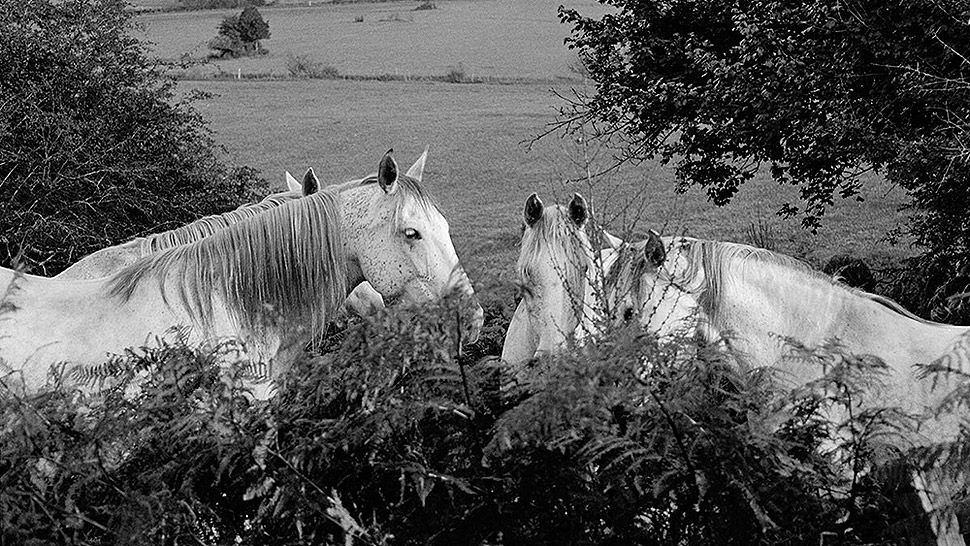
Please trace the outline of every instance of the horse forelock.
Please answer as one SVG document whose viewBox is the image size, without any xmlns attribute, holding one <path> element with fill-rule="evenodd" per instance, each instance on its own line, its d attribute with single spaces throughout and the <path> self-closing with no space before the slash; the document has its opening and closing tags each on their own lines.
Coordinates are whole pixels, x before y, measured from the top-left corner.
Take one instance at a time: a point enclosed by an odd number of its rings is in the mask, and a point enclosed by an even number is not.
<svg viewBox="0 0 970 546">
<path fill-rule="evenodd" d="M 258 203 L 245 205 L 225 213 L 207 216 L 181 227 L 161 233 L 149 235 L 138 240 L 140 255 L 145 256 L 163 250 L 179 246 L 197 241 L 240 221 L 258 214 L 292 200 L 303 196 L 296 192 L 281 192 L 268 196 Z"/>
<path fill-rule="evenodd" d="M 158 283 L 163 300 L 168 304 L 169 294 L 175 294 L 190 317 L 207 329 L 211 326 L 213 299 L 218 294 L 226 306 L 231 320 L 243 331 L 257 332 L 282 317 L 305 325 L 314 337 L 323 332 L 329 318 L 347 296 L 346 263 L 340 231 L 338 194 L 324 190 L 302 199 L 292 200 L 229 226 L 201 240 L 147 256 L 113 276 L 108 283 L 110 295 L 128 301 L 140 286 L 152 279 Z"/>
<path fill-rule="evenodd" d="M 528 287 L 534 287 L 537 271 L 543 267 L 552 267 L 557 269 L 557 275 L 565 277 L 573 273 L 585 273 L 592 265 L 592 249 L 588 236 L 583 228 L 578 227 L 569 217 L 567 212 L 560 204 L 545 208 L 542 216 L 531 226 L 523 231 L 520 254 L 517 263 L 520 282 Z"/>
</svg>

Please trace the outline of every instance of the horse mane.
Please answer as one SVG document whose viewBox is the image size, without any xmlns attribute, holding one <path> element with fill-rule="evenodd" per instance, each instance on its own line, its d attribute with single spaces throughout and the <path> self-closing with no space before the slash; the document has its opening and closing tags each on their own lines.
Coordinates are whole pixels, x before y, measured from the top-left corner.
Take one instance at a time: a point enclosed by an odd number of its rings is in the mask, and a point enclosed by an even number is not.
<svg viewBox="0 0 970 546">
<path fill-rule="evenodd" d="M 875 302 L 899 314 L 916 321 L 926 324 L 939 324 L 933 321 L 925 319 L 916 315 L 903 307 L 897 302 L 889 298 L 882 296 L 851 289 L 857 292 Z"/>
<path fill-rule="evenodd" d="M 687 259 L 688 267 L 678 280 L 686 286 L 691 286 L 699 305 L 713 323 L 717 324 L 724 283 L 730 281 L 731 277 L 745 275 L 747 267 L 753 264 L 778 266 L 805 276 L 809 279 L 846 292 L 853 296 L 872 301 L 902 316 L 926 324 L 936 324 L 912 313 L 893 300 L 846 285 L 837 279 L 816 270 L 801 260 L 768 250 L 737 243 L 681 238 L 678 241 L 680 250 Z M 698 287 L 697 277 L 703 272 L 703 281 Z"/>
<path fill-rule="evenodd" d="M 167 306 L 169 291 L 175 292 L 189 316 L 208 330 L 211 326 L 213 298 L 217 294 L 227 307 L 230 318 L 241 329 L 256 333 L 280 317 L 298 321 L 309 327 L 314 338 L 323 331 L 331 314 L 337 310 L 347 295 L 346 265 L 339 225 L 339 193 L 325 190 L 304 198 L 291 200 L 253 215 L 197 241 L 165 250 L 142 258 L 108 280 L 109 295 L 128 301 L 141 284 L 153 278 L 158 284 L 163 300 Z"/>
<path fill-rule="evenodd" d="M 303 197 L 299 192 L 286 191 L 270 195 L 257 203 L 244 205 L 232 211 L 215 215 L 206 216 L 189 224 L 168 231 L 139 238 L 124 244 L 137 246 L 141 257 L 164 250 L 194 242 L 220 231 L 229 226 L 295 199 Z M 437 204 L 432 197 L 425 193 L 418 182 L 409 176 L 401 175 L 398 179 L 404 195 L 414 197 L 420 204 L 437 209 Z M 329 185 L 324 189 L 335 193 L 377 182 L 377 174 L 374 173 L 363 178 Z M 395 225 L 400 224 L 400 215 L 404 205 L 404 200 L 398 200 L 395 212 Z"/>
<path fill-rule="evenodd" d="M 589 265 L 591 245 L 585 230 L 575 225 L 570 218 L 565 208 L 560 205 L 545 207 L 543 214 L 530 228 L 523 231 L 520 254 L 517 264 L 520 281 L 527 286 L 534 284 L 535 273 L 540 263 L 543 248 L 562 250 L 562 263 L 557 266 L 562 267 L 566 264 Z"/>
<path fill-rule="evenodd" d="M 191 223 L 168 231 L 139 238 L 127 244 L 137 244 L 141 257 L 163 250 L 194 242 L 220 231 L 229 226 L 295 199 L 302 197 L 301 193 L 288 191 L 274 194 L 268 196 L 258 203 L 244 205 L 234 210 L 221 214 L 206 216 Z"/>
</svg>

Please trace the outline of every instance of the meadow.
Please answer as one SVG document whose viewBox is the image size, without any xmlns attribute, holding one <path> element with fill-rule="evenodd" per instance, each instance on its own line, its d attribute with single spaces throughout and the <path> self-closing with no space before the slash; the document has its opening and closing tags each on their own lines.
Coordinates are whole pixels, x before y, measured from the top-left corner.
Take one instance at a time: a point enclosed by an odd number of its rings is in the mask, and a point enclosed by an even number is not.
<svg viewBox="0 0 970 546">
<path fill-rule="evenodd" d="M 591 198 L 598 213 L 619 233 L 642 233 L 649 228 L 707 238 L 771 243 L 776 249 L 821 265 L 834 254 L 849 253 L 884 266 L 911 252 L 906 246 L 889 244 L 884 236 L 906 218 L 898 209 L 907 201 L 904 193 L 871 176 L 862 195 L 864 201 L 836 202 L 817 235 L 805 231 L 797 219 L 785 220 L 774 214 L 784 202 L 798 200 L 796 188 L 778 186 L 761 176 L 747 184 L 728 207 L 714 207 L 699 188 L 678 195 L 672 169 L 655 161 L 629 166 L 589 184 L 585 179 L 584 155 L 593 155 L 594 170 L 610 163 L 610 152 L 581 146 L 574 138 L 555 133 L 534 141 L 555 123 L 564 96 L 587 86 L 574 70 L 576 55 L 561 44 L 569 29 L 557 23 L 556 2 L 446 1 L 427 11 L 412 11 L 417 2 L 266 8 L 261 10 L 270 24 L 269 55 L 192 67 L 180 89 L 211 92 L 211 98 L 197 103 L 233 163 L 255 166 L 273 185 L 282 186 L 284 169 L 298 175 L 311 165 L 323 180 L 340 181 L 372 172 L 385 149 L 394 148 L 400 164 L 410 164 L 427 145 L 430 151 L 426 180 L 450 220 L 456 246 L 473 273 L 485 270 L 510 274 L 516 256 L 522 204 L 534 190 L 545 200 L 564 202 L 574 190 Z M 198 46 L 213 35 L 218 22 L 231 11 L 153 13 L 139 17 L 160 58 L 203 55 Z M 467 73 L 515 81 L 510 84 L 464 84 L 418 81 L 284 80 L 287 54 L 302 54 L 351 75 L 439 75 L 460 64 Z M 211 74 L 237 72 L 257 79 L 216 79 Z M 589 2 L 576 4 L 585 9 L 604 9 Z M 381 22 L 397 13 L 401 20 Z M 352 22 L 360 14 L 364 23 Z"/>
<path fill-rule="evenodd" d="M 265 56 L 219 61 L 192 70 L 189 76 L 202 77 L 218 73 L 254 73 L 287 77 L 286 59 L 288 55 L 306 55 L 345 74 L 364 75 L 438 75 L 459 68 L 470 76 L 517 79 L 550 80 L 575 77 L 568 67 L 576 62 L 576 55 L 561 45 L 568 32 L 558 21 L 556 11 L 561 2 L 542 0 L 532 2 L 463 0 L 438 2 L 434 10 L 415 10 L 421 1 L 334 4 L 310 0 L 305 2 L 263 7 L 259 9 L 270 28 L 271 38 L 264 43 L 271 53 Z M 205 11 L 154 13 L 139 16 L 144 28 L 143 37 L 155 44 L 155 52 L 161 59 L 203 58 L 208 54 L 206 43 L 216 35 L 220 21 L 241 10 L 209 10 Z M 564 4 L 595 13 L 604 9 L 591 0 L 575 0 Z"/>
</svg>

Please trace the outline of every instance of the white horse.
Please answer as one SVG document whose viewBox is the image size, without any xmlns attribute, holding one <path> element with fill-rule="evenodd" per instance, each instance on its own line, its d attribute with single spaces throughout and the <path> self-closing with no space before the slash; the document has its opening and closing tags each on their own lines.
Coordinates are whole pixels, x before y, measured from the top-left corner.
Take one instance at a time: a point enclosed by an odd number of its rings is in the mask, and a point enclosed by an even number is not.
<svg viewBox="0 0 970 546">
<path fill-rule="evenodd" d="M 669 314 L 683 318 L 694 314 L 694 322 L 687 321 L 706 342 L 721 342 L 742 365 L 774 367 L 794 385 L 802 385 L 818 377 L 818 368 L 792 356 L 787 340 L 794 340 L 810 349 L 835 339 L 850 353 L 876 356 L 888 366 L 888 377 L 883 388 L 871 394 L 867 402 L 880 407 L 895 407 L 923 419 L 906 439 L 913 447 L 957 439 L 964 420 L 950 412 L 938 415 L 935 411 L 959 381 L 957 374 L 926 378 L 918 364 L 942 364 L 965 372 L 969 363 L 970 328 L 940 324 L 921 319 L 887 298 L 850 288 L 792 258 L 747 245 L 681 238 L 665 239 L 659 252 L 655 242 L 630 252 L 622 252 L 614 267 L 613 291 L 643 317 Z M 964 545 L 953 514 L 932 509 L 950 504 L 954 488 L 934 471 L 913 476 L 925 510 L 931 513 L 932 526 L 941 545 Z"/>
<path fill-rule="evenodd" d="M 512 366 L 519 366 L 538 355 L 556 352 L 572 337 L 581 339 L 592 333 L 602 311 L 598 295 L 604 269 L 608 268 L 614 252 L 608 248 L 598 255 L 594 252 L 586 231 L 589 214 L 586 200 L 576 193 L 566 208 L 556 204 L 546 207 L 534 192 L 525 203 L 523 232 L 519 259 L 517 265 L 519 281 L 523 293 L 506 334 L 501 359 Z"/>
<path fill-rule="evenodd" d="M 324 191 L 276 206 L 196 241 L 146 256 L 108 279 L 69 281 L 25 275 L 4 268 L 0 273 L 0 283 L 8 287 L 0 322 L 0 358 L 30 391 L 43 387 L 56 363 L 98 364 L 130 347 L 144 346 L 176 325 L 189 326 L 189 342 L 235 338 L 243 340 L 250 361 L 266 363 L 273 379 L 283 372 L 308 341 L 321 332 L 350 289 L 367 279 L 382 296 L 413 302 L 432 301 L 456 289 L 472 298 L 473 318 L 466 325 L 466 340 L 476 340 L 484 316 L 455 252 L 444 216 L 414 178 L 399 173 L 389 151 L 381 160 L 377 176 L 348 187 Z"/>
<path fill-rule="evenodd" d="M 302 184 L 288 172 L 284 172 L 288 191 L 271 194 L 258 203 L 245 205 L 226 213 L 207 216 L 189 224 L 172 230 L 137 238 L 122 244 L 102 249 L 86 256 L 53 278 L 83 280 L 102 278 L 116 273 L 143 257 L 159 251 L 196 241 L 240 221 L 287 202 L 316 192 L 321 187 L 312 169 L 308 169 Z M 363 282 L 351 291 L 344 304 L 362 317 L 384 307 L 383 299 L 368 282 Z M 427 149 L 408 171 L 408 176 L 421 181 L 427 154 Z"/>
</svg>

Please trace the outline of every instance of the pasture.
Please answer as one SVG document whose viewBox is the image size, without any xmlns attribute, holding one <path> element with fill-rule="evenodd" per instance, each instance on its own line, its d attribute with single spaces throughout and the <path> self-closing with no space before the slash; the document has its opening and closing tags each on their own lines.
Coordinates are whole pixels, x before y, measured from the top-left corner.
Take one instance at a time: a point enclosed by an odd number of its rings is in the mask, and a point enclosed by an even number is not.
<svg viewBox="0 0 970 546">
<path fill-rule="evenodd" d="M 414 160 L 427 145 L 430 150 L 425 182 L 442 204 L 458 250 L 474 279 L 485 265 L 510 274 L 517 251 L 522 207 L 529 194 L 536 190 L 545 201 L 565 202 L 572 191 L 580 191 L 607 218 L 619 215 L 611 224 L 621 233 L 637 218 L 636 231 L 662 227 L 664 233 L 685 233 L 700 237 L 745 241 L 752 224 L 767 223 L 780 250 L 820 263 L 841 251 L 885 262 L 907 249 L 886 243 L 883 235 L 903 218 L 896 208 L 905 201 L 903 194 L 874 180 L 866 189 L 864 202 L 847 201 L 834 206 L 817 236 L 801 228 L 797 220 L 779 219 L 774 213 L 785 200 L 797 198 L 795 191 L 759 178 L 747 184 L 730 206 L 715 208 L 697 188 L 685 194 L 675 193 L 672 169 L 655 163 L 632 166 L 596 181 L 591 189 L 586 181 L 563 182 L 583 176 L 582 148 L 572 140 L 553 135 L 531 142 L 555 120 L 559 101 L 546 85 L 466 85 L 439 83 L 314 81 L 185 81 L 184 86 L 212 92 L 217 96 L 196 106 L 210 119 L 218 141 L 225 146 L 233 162 L 255 166 L 277 187 L 283 187 L 283 170 L 300 173 L 311 165 L 323 181 L 340 181 L 375 171 L 374 159 L 391 146 L 403 164 Z"/>
<path fill-rule="evenodd" d="M 568 32 L 558 21 L 556 11 L 561 2 L 543 0 L 532 2 L 464 0 L 437 2 L 437 9 L 416 11 L 417 1 L 374 3 L 331 4 L 312 1 L 258 8 L 270 26 L 271 38 L 264 43 L 271 53 L 264 56 L 221 61 L 191 69 L 189 73 L 197 77 L 220 72 L 287 76 L 286 62 L 287 55 L 306 55 L 313 60 L 337 68 L 341 74 L 366 75 L 441 75 L 460 67 L 470 76 L 539 80 L 575 79 L 569 65 L 576 62 L 576 55 L 561 45 Z M 156 53 L 161 59 L 204 58 L 208 52 L 206 44 L 216 33 L 220 22 L 240 9 L 145 14 L 138 19 L 145 27 L 144 38 L 155 43 Z M 603 8 L 588 0 L 565 2 L 572 7 L 602 12 Z"/>
<path fill-rule="evenodd" d="M 374 171 L 374 159 L 391 146 L 405 163 L 430 146 L 427 181 L 449 217 L 458 251 L 474 270 L 487 265 L 498 271 L 510 271 L 517 247 L 522 204 L 533 190 L 548 202 L 579 190 L 592 200 L 594 208 L 619 232 L 661 228 L 665 233 L 750 242 L 752 226 L 766 226 L 775 249 L 821 264 L 836 253 L 849 253 L 884 264 L 908 253 L 906 246 L 890 246 L 883 237 L 905 217 L 898 210 L 906 195 L 872 177 L 863 194 L 864 202 L 836 202 L 817 236 L 802 229 L 796 219 L 786 221 L 774 215 L 782 203 L 798 199 L 795 189 L 776 186 L 760 176 L 746 185 L 731 205 L 718 209 L 696 188 L 684 195 L 674 192 L 673 170 L 656 162 L 632 165 L 594 182 L 563 182 L 582 178 L 584 150 L 573 139 L 557 134 L 532 142 L 553 124 L 563 103 L 559 97 L 585 85 L 572 69 L 576 56 L 562 44 L 569 31 L 557 21 L 557 2 L 442 2 L 434 10 L 412 11 L 418 2 L 268 7 L 261 10 L 270 27 L 269 55 L 218 62 L 190 68 L 180 88 L 213 93 L 210 99 L 196 103 L 234 163 L 254 166 L 276 187 L 282 187 L 282 171 L 301 172 L 311 165 L 324 180 L 339 181 Z M 220 20 L 233 11 L 151 13 L 138 17 L 159 58 L 201 57 Z M 412 81 L 283 80 L 287 54 L 301 55 L 336 68 L 344 75 L 436 76 L 460 65 L 468 75 L 505 79 L 515 84 L 458 84 Z M 213 73 L 237 73 L 273 78 L 231 80 L 210 78 Z M 593 2 L 570 2 L 584 10 L 604 10 Z M 598 153 L 595 166 L 608 164 L 609 153 Z"/>
</svg>

